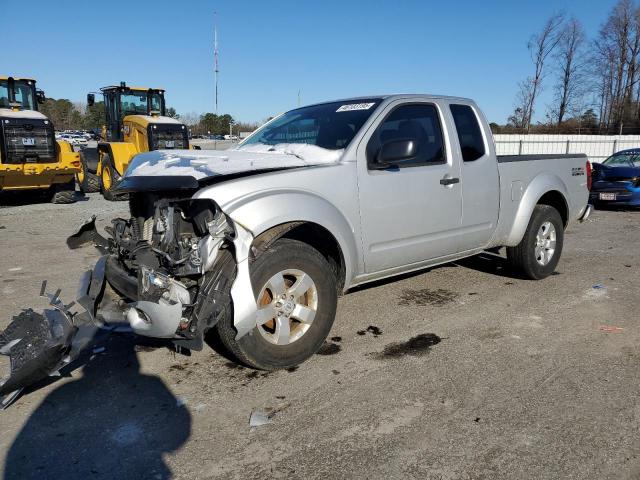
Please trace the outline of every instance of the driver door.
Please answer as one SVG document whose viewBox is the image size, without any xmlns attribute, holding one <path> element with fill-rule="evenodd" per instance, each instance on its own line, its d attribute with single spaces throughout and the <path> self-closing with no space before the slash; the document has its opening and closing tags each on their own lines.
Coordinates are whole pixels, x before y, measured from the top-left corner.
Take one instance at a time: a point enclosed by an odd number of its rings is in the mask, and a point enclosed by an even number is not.
<svg viewBox="0 0 640 480">
<path fill-rule="evenodd" d="M 459 159 L 454 155 L 446 132 L 451 129 L 447 124 L 449 117 L 442 114 L 442 106 L 432 102 L 407 102 L 402 100 L 389 105 L 382 115 L 383 120 L 367 132 L 359 146 L 357 155 L 359 184 L 359 194 L 365 267 L 366 274 L 414 264 L 456 253 L 458 249 L 457 240 L 461 225 L 462 206 Z M 391 167 L 382 170 L 376 159 L 385 143 L 408 139 L 417 142 L 417 155 L 395 163 Z"/>
</svg>

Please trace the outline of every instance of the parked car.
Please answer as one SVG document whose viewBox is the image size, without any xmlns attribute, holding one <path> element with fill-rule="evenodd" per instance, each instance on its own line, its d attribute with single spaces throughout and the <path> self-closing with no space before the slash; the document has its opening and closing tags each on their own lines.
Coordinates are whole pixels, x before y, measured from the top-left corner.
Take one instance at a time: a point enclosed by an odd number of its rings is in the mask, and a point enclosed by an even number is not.
<svg viewBox="0 0 640 480">
<path fill-rule="evenodd" d="M 599 206 L 607 205 L 626 206 L 640 206 L 640 148 L 624 150 L 616 153 L 605 160 L 601 164 L 593 163 L 593 183 L 590 195 L 590 203 Z"/>
<path fill-rule="evenodd" d="M 73 249 L 92 242 L 104 253 L 93 271 L 84 276 L 79 302 L 87 311 L 74 317 L 74 328 L 82 329 L 80 318 L 125 319 L 139 335 L 171 339 L 180 348 L 202 349 L 205 332 L 213 329 L 224 346 L 242 363 L 260 369 L 288 368 L 303 362 L 321 347 L 334 322 L 338 296 L 361 284 L 475 255 L 485 250 L 507 246 L 507 259 L 529 279 L 543 279 L 554 271 L 562 253 L 566 226 L 589 216 L 588 193 L 590 167 L 585 155 L 531 155 L 496 157 L 490 127 L 474 101 L 461 98 L 419 95 L 394 95 L 323 103 L 293 110 L 271 120 L 235 148 L 224 152 L 188 150 L 156 151 L 135 155 L 114 192 L 129 194 L 130 219 L 113 219 L 108 240 L 95 231 L 95 216 L 66 242 Z M 56 365 L 50 355 L 68 356 L 73 335 L 60 336 L 61 349 L 48 344 L 47 365 Z"/>
</svg>

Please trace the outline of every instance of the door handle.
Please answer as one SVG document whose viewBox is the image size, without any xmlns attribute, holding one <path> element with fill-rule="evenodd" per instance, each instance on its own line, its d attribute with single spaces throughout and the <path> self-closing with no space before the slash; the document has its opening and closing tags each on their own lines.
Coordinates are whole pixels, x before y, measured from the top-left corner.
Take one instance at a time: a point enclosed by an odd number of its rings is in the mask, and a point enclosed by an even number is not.
<svg viewBox="0 0 640 480">
<path fill-rule="evenodd" d="M 460 179 L 458 178 L 452 178 L 446 177 L 441 179 L 440 180 L 440 184 L 446 186 L 456 184 L 460 182 Z"/>
</svg>

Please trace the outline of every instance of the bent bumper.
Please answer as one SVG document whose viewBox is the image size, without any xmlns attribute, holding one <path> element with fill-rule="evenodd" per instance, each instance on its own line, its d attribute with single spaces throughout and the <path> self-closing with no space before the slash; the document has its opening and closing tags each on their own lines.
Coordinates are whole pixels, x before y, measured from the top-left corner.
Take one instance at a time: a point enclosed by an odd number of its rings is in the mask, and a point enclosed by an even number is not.
<svg viewBox="0 0 640 480">
<path fill-rule="evenodd" d="M 591 214 L 593 210 L 593 205 L 591 204 L 587 204 L 584 210 L 578 219 L 579 222 L 583 222 L 587 220 Z"/>
</svg>

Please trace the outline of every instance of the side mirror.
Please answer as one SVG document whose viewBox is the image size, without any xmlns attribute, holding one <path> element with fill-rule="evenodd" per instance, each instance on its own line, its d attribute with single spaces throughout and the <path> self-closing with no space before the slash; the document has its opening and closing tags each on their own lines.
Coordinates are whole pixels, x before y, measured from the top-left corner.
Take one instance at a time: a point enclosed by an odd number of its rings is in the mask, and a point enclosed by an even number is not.
<svg viewBox="0 0 640 480">
<path fill-rule="evenodd" d="M 393 140 L 385 143 L 381 148 L 377 157 L 376 162 L 379 169 L 384 169 L 392 165 L 415 157 L 418 152 L 418 145 L 416 140 L 412 139 L 405 139 L 401 140 Z"/>
<path fill-rule="evenodd" d="M 95 102 L 95 96 L 93 93 L 89 93 L 88 95 L 87 93 L 87 105 L 89 106 L 93 106 Z"/>
<path fill-rule="evenodd" d="M 45 92 L 41 90 L 37 89 L 39 90 L 36 90 L 36 98 L 38 103 L 40 104 L 44 104 L 46 100 Z"/>
</svg>

